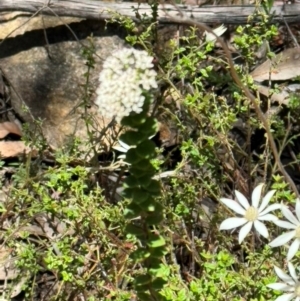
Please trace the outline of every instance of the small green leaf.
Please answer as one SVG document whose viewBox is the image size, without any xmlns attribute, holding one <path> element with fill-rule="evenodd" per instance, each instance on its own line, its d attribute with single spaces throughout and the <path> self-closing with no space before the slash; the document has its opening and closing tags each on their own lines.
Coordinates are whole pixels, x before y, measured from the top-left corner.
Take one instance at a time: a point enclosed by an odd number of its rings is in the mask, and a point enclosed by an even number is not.
<svg viewBox="0 0 300 301">
<path fill-rule="evenodd" d="M 147 178 L 147 177 L 151 180 L 152 177 L 156 174 L 156 170 L 155 169 L 151 164 L 150 168 L 148 164 L 148 169 L 142 170 L 141 171 L 140 166 L 134 165 L 129 168 L 129 173 L 134 175 L 139 176 L 142 178 Z M 144 162 L 142 161 L 137 164 L 140 165 Z"/>
<path fill-rule="evenodd" d="M 151 254 L 148 250 L 142 249 L 138 249 L 134 251 L 130 254 L 130 257 L 136 262 L 138 262 L 143 261 L 151 256 Z"/>
<path fill-rule="evenodd" d="M 151 282 L 151 287 L 156 290 L 161 290 L 167 283 L 167 281 L 160 277 L 159 277 L 155 279 Z"/>
<path fill-rule="evenodd" d="M 135 203 L 132 202 L 125 208 L 124 213 L 125 218 L 130 219 L 135 218 L 140 216 L 143 211 L 143 209 Z"/>
<path fill-rule="evenodd" d="M 152 179 L 152 175 L 145 174 L 145 175 L 138 177 L 138 181 L 141 186 L 145 187 L 149 185 Z"/>
<path fill-rule="evenodd" d="M 132 175 L 128 175 L 130 176 L 127 176 L 124 182 L 126 188 L 127 187 L 131 187 L 129 188 L 137 187 L 139 186 L 139 182 L 141 181 Z"/>
<path fill-rule="evenodd" d="M 145 187 L 144 188 L 148 191 L 152 193 L 152 194 L 159 195 L 161 194 L 161 186 L 159 181 L 152 179 L 149 184 Z"/>
<path fill-rule="evenodd" d="M 149 271 L 152 270 L 152 271 L 157 270 L 161 268 L 161 258 L 154 258 L 150 256 L 148 265 L 149 267 L 148 266 Z"/>
<path fill-rule="evenodd" d="M 154 301 L 153 297 L 148 293 L 145 292 L 149 289 L 148 286 L 142 286 L 140 287 L 136 287 L 137 293 L 137 300 L 146 301 Z"/>
<path fill-rule="evenodd" d="M 144 123 L 139 127 L 139 131 L 140 131 L 149 137 L 156 134 L 158 131 L 158 125 L 155 119 L 150 117 L 148 117 L 145 123 Z"/>
<path fill-rule="evenodd" d="M 154 199 L 152 197 L 152 201 L 151 203 L 149 198 L 148 202 L 143 204 L 144 206 L 145 207 L 146 207 L 147 204 L 147 208 L 145 208 L 143 209 L 146 210 L 147 210 L 148 214 L 153 214 L 154 211 L 155 213 L 155 214 L 159 215 L 163 213 L 164 207 Z"/>
<path fill-rule="evenodd" d="M 136 277 L 135 275 L 135 279 L 134 281 L 136 286 L 140 286 L 149 285 L 151 283 L 152 279 L 153 278 L 149 275 L 137 275 Z"/>
<path fill-rule="evenodd" d="M 158 247 L 151 249 L 151 257 L 154 257 L 160 259 L 168 253 L 166 246 L 161 246 L 163 247 Z"/>
<path fill-rule="evenodd" d="M 135 146 L 143 141 L 148 139 L 148 136 L 140 132 L 131 130 L 128 130 L 128 131 L 121 135 L 119 139 L 123 142 L 130 146 Z"/>
<path fill-rule="evenodd" d="M 165 239 L 161 236 L 159 235 L 151 234 L 148 239 L 149 240 L 147 244 L 150 248 L 154 248 L 161 247 L 166 245 Z"/>
<path fill-rule="evenodd" d="M 133 165 L 138 163 L 144 159 L 140 156 L 139 155 L 136 148 L 132 148 L 128 150 L 126 154 L 125 161 L 128 163 Z"/>
<path fill-rule="evenodd" d="M 139 128 L 148 118 L 146 113 L 144 112 L 142 112 L 138 114 L 132 114 L 129 116 L 123 117 L 121 121 L 121 123 L 124 127 L 125 126 L 136 128 L 138 127 Z"/>
<path fill-rule="evenodd" d="M 138 143 L 136 150 L 140 157 L 147 159 L 151 159 L 156 155 L 155 150 L 155 144 L 150 140 L 146 140 L 139 144 Z"/>
<path fill-rule="evenodd" d="M 145 232 L 140 226 L 132 224 L 128 224 L 125 229 L 125 232 L 133 235 L 137 236 L 138 238 L 145 237 Z"/>
<path fill-rule="evenodd" d="M 135 187 L 127 187 L 123 190 L 122 195 L 123 197 L 129 199 L 131 199 L 132 198 Z"/>
<path fill-rule="evenodd" d="M 150 195 L 148 192 L 142 189 L 137 187 L 138 188 L 134 188 L 132 196 L 133 201 L 136 203 L 140 204 L 144 202 L 148 199 L 149 199 Z"/>
<path fill-rule="evenodd" d="M 162 213 L 163 212 L 154 212 L 154 213 L 147 216 L 145 220 L 146 224 L 150 226 L 154 225 L 158 225 L 159 224 L 163 221 L 164 217 Z"/>
</svg>

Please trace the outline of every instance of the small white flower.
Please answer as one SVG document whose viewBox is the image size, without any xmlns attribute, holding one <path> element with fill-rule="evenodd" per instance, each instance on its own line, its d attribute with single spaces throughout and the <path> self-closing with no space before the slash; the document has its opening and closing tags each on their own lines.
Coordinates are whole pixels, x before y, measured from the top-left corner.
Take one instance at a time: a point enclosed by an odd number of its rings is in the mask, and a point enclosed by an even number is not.
<svg viewBox="0 0 300 301">
<path fill-rule="evenodd" d="M 295 299 L 295 301 L 300 301 L 300 284 L 297 277 L 295 269 L 292 263 L 288 262 L 288 266 L 289 272 L 291 276 L 288 275 L 276 266 L 274 268 L 277 275 L 283 282 L 284 283 L 278 283 L 268 284 L 267 287 L 276 290 L 287 292 L 287 293 L 277 298 L 275 301 L 289 301 Z"/>
<path fill-rule="evenodd" d="M 269 191 L 262 200 L 260 207 L 259 206 L 259 202 L 260 202 L 263 184 L 259 184 L 253 191 L 252 196 L 252 205 L 250 206 L 248 201 L 244 195 L 237 191 L 234 191 L 239 204 L 235 201 L 230 199 L 225 198 L 221 198 L 220 201 L 228 207 L 243 217 L 237 217 L 229 218 L 222 222 L 220 226 L 220 230 L 227 230 L 243 226 L 240 230 L 239 235 L 239 244 L 243 241 L 254 225 L 255 229 L 263 236 L 267 239 L 269 235 L 266 226 L 260 221 L 274 221 L 278 219 L 275 215 L 267 214 L 272 211 L 280 208 L 280 204 L 274 204 L 267 207 L 269 203 L 275 192 L 275 190 Z"/>
<path fill-rule="evenodd" d="M 218 37 L 222 35 L 227 29 L 223 24 L 222 25 L 214 29 L 213 30 L 213 31 Z M 211 42 L 209 41 L 214 42 L 216 40 L 216 36 L 211 33 L 210 33 L 206 31 L 205 30 L 206 42 Z"/>
<path fill-rule="evenodd" d="M 115 52 L 104 61 L 103 68 L 99 76 L 100 85 L 96 91 L 97 95 L 96 102 L 102 115 L 107 118 L 111 118 L 115 117 L 118 122 L 124 117 L 129 115 L 132 112 L 141 113 L 145 98 L 143 92 L 152 88 L 157 88 L 156 73 L 153 69 L 152 57 L 148 55 L 146 51 L 142 51 L 134 49 L 123 49 Z"/>
<path fill-rule="evenodd" d="M 288 221 L 278 220 L 273 222 L 277 225 L 282 228 L 288 229 L 292 229 L 292 231 L 289 231 L 281 235 L 272 241 L 269 245 L 272 247 L 277 247 L 285 244 L 291 240 L 294 239 L 294 240 L 289 249 L 287 256 L 287 260 L 291 260 L 295 255 L 299 249 L 300 245 L 300 201 L 298 198 L 296 201 L 296 218 L 292 213 L 286 206 L 282 205 L 281 209 L 283 214 Z"/>
</svg>

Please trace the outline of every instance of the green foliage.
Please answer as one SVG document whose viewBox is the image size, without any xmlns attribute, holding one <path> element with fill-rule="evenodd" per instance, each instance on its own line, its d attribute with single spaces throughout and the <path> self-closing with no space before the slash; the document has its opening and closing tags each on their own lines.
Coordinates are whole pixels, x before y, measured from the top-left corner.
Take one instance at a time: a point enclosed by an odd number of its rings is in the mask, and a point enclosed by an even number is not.
<svg viewBox="0 0 300 301">
<path fill-rule="evenodd" d="M 159 233 L 153 229 L 153 226 L 158 226 L 163 219 L 163 210 L 156 197 L 161 195 L 161 190 L 160 183 L 151 177 L 156 173 L 151 161 L 156 155 L 155 145 L 148 137 L 155 135 L 157 127 L 154 117 L 147 116 L 147 110 L 152 99 L 152 95 L 147 95 L 145 91 L 146 98 L 142 114 L 133 114 L 122 119 L 122 124 L 131 128 L 119 137 L 123 141 L 133 147 L 127 151 L 125 161 L 130 164 L 129 175 L 125 180 L 125 187 L 123 195 L 131 201 L 125 210 L 125 216 L 130 220 L 134 217 L 140 217 L 139 221 L 135 220 L 126 226 L 126 233 L 134 236 L 138 239 L 139 243 L 138 247 L 132 255 L 133 260 L 142 265 L 145 271 L 142 275 L 136 276 L 134 283 L 138 298 L 142 300 L 162 300 L 164 299 L 159 293 L 166 283 L 161 262 L 167 252 L 165 239 Z M 138 178 L 142 176 L 142 181 Z"/>
<path fill-rule="evenodd" d="M 95 132 L 92 117 L 87 114 L 95 88 L 91 82 L 91 71 L 95 65 L 93 38 L 88 39 L 90 43 L 81 53 L 86 60 L 87 70 L 83 78 L 81 107 L 85 109 L 83 116 L 89 135 L 89 142 L 71 139 L 69 145 L 52 153 L 51 163 L 43 161 L 47 144 L 41 133 L 41 122 L 37 120 L 35 129 L 24 128 L 24 139 L 27 145 L 34 146 L 38 153 L 37 158 L 25 157 L 9 165 L 15 171 L 0 185 L 4 188 L 8 186 L 7 200 L 0 203 L 1 221 L 4 229 L 2 241 L 4 246 L 11 249 L 18 271 L 23 271 L 28 279 L 25 285 L 26 301 L 34 298 L 34 290 L 42 281 L 41 275 L 50 275 L 57 284 L 51 294 L 51 300 L 114 300 L 227 301 L 261 301 L 274 300 L 279 294 L 266 288 L 266 284 L 277 282 L 273 269 L 275 263 L 283 261 L 287 250 L 274 250 L 264 246 L 267 242 L 264 238 L 253 235 L 240 246 L 237 242 L 237 232 L 219 232 L 219 224 L 232 214 L 219 204 L 220 197 L 233 197 L 233 189 L 241 189 L 249 195 L 257 182 L 266 182 L 270 188 L 277 190 L 275 201 L 295 205 L 295 196 L 279 172 L 263 132 L 258 149 L 251 139 L 264 128 L 249 101 L 233 81 L 229 72 L 227 60 L 214 42 L 206 42 L 200 29 L 195 26 L 184 27 L 182 37 L 165 41 L 157 28 L 157 2 L 150 3 L 152 15 L 141 15 L 136 11 L 137 22 L 113 13 L 111 21 L 117 23 L 127 31 L 127 44 L 145 49 L 155 57 L 159 88 L 152 96 L 145 90 L 146 101 L 142 113 L 122 118 L 122 133 L 118 138 L 132 148 L 127 151 L 124 162 L 111 149 L 117 139 L 110 137 L 103 162 L 98 160 L 99 151 L 105 148 L 99 143 L 105 134 Z M 249 73 L 257 63 L 256 53 L 264 43 L 268 43 L 277 33 L 276 27 L 270 24 L 271 17 L 269 13 L 272 2 L 262 2 L 266 12 L 257 11 L 249 20 L 249 24 L 237 27 L 233 44 L 242 63 L 234 66 L 244 84 L 257 95 L 255 84 Z M 298 132 L 291 129 L 291 124 L 297 124 L 299 113 L 299 97 L 295 93 L 287 106 L 288 114 L 284 117 L 272 116 L 268 120 L 281 155 L 285 149 L 297 144 Z M 159 131 L 158 120 L 176 129 L 177 140 L 171 147 L 159 148 L 151 138 Z M 297 171 L 300 157 L 296 155 L 293 161 L 285 165 Z M 264 109 L 269 109 L 270 101 L 262 98 L 260 103 Z M 280 86 L 274 84 L 272 92 L 280 92 Z M 267 45 L 267 57 L 272 56 L 271 47 Z M 1 170 L 9 164 L 5 161 L 0 161 Z M 274 226 L 270 231 L 271 237 L 278 232 Z M 122 186 L 122 197 L 115 197 Z"/>
</svg>

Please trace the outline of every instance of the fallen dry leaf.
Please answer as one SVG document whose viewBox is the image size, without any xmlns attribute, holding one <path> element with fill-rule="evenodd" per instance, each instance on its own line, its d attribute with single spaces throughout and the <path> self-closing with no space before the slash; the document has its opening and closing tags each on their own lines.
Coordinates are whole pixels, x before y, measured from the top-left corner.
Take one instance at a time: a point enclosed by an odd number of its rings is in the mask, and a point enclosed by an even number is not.
<svg viewBox="0 0 300 301">
<path fill-rule="evenodd" d="M 0 157 L 3 158 L 16 157 L 23 154 L 27 154 L 33 150 L 30 147 L 26 146 L 24 142 L 22 141 L 0 141 Z"/>
<path fill-rule="evenodd" d="M 254 80 L 258 82 L 271 79 L 272 80 L 287 80 L 295 77 L 300 75 L 300 48 L 291 48 L 282 52 L 277 55 L 271 60 L 266 61 L 262 64 L 258 66 L 255 70 L 250 73 Z"/>
<path fill-rule="evenodd" d="M 270 99 L 272 103 L 277 102 L 280 104 L 288 105 L 290 94 L 286 89 L 284 89 L 279 93 L 271 93 L 270 91 L 271 89 L 265 86 L 259 85 L 258 86 L 258 91 L 262 94 L 267 97 L 270 97 Z"/>
<path fill-rule="evenodd" d="M 19 127 L 16 123 L 12 122 L 2 122 L 4 123 L 0 123 L 0 139 L 1 139 L 5 138 L 8 134 L 14 134 L 19 136 L 23 136 L 22 135 L 21 131 Z"/>
</svg>

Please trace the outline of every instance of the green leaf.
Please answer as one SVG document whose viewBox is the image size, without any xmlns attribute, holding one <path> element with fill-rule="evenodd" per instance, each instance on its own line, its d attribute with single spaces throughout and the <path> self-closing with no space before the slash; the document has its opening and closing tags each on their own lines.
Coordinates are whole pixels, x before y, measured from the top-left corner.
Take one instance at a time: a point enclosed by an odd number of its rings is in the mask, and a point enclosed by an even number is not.
<svg viewBox="0 0 300 301">
<path fill-rule="evenodd" d="M 130 254 L 130 258 L 131 258 L 136 262 L 138 262 L 143 261 L 151 256 L 151 254 L 148 250 L 142 249 L 138 249 L 134 251 Z"/>
<path fill-rule="evenodd" d="M 136 168 L 142 171 L 152 171 L 154 168 L 151 162 L 147 159 L 143 159 L 143 160 L 138 163 L 140 164 L 136 164 L 135 167 Z"/>
<path fill-rule="evenodd" d="M 159 259 L 165 256 L 168 252 L 166 246 L 160 246 L 162 247 L 158 247 L 151 249 L 151 257 L 159 258 Z"/>
<path fill-rule="evenodd" d="M 143 123 L 145 123 L 148 118 L 146 112 L 142 112 L 138 114 L 133 114 L 129 116 L 123 117 L 121 121 L 121 125 L 135 128 L 139 128 Z"/>
<path fill-rule="evenodd" d="M 155 119 L 151 117 L 148 117 L 145 123 L 144 123 L 139 127 L 139 131 L 140 131 L 149 137 L 156 134 L 158 131 L 158 125 Z"/>
<path fill-rule="evenodd" d="M 130 219 L 135 218 L 140 216 L 143 211 L 143 209 L 135 203 L 131 202 L 124 210 L 124 214 L 125 218 Z"/>
<path fill-rule="evenodd" d="M 132 198 L 135 187 L 127 187 L 123 190 L 122 195 L 123 197 L 129 199 L 131 199 Z"/>
<path fill-rule="evenodd" d="M 151 283 L 152 279 L 153 278 L 149 275 L 148 274 L 144 275 L 139 275 L 135 276 L 135 280 L 134 281 L 136 286 L 140 286 L 149 285 Z"/>
<path fill-rule="evenodd" d="M 150 272 L 150 269 L 155 270 L 157 270 L 161 268 L 161 258 L 157 258 L 151 257 L 151 255 L 150 255 L 148 260 L 147 258 L 147 265 Z"/>
<path fill-rule="evenodd" d="M 139 144 L 138 143 L 136 150 L 139 156 L 146 159 L 152 159 L 156 155 L 155 150 L 155 143 L 150 140 L 146 140 Z"/>
<path fill-rule="evenodd" d="M 142 189 L 137 187 L 138 188 L 134 188 L 132 196 L 133 201 L 136 203 L 140 204 L 144 202 L 148 199 L 149 199 L 150 195 L 147 191 L 143 190 Z"/>
<path fill-rule="evenodd" d="M 139 153 L 138 153 L 136 148 L 132 148 L 128 150 L 126 154 L 125 161 L 128 163 L 133 165 L 138 163 L 143 160 L 143 157 L 139 156 Z"/>
<path fill-rule="evenodd" d="M 125 232 L 133 235 L 137 236 L 138 238 L 145 237 L 145 232 L 140 226 L 132 224 L 128 224 L 125 228 Z"/>
<path fill-rule="evenodd" d="M 136 176 L 130 175 L 128 176 L 127 176 L 124 182 L 126 188 L 127 187 L 132 188 L 137 187 L 139 186 L 140 180 L 135 177 Z"/>
<path fill-rule="evenodd" d="M 155 280 L 151 282 L 151 288 L 155 289 L 156 290 L 161 290 L 167 283 L 167 281 L 160 277 L 159 277 L 155 279 L 153 279 Z"/>
<path fill-rule="evenodd" d="M 156 171 L 152 164 L 150 168 L 148 164 L 148 169 L 143 170 L 139 167 L 141 166 L 134 165 L 129 168 L 129 173 L 135 176 L 141 176 L 139 177 L 144 178 L 144 180 L 146 183 L 145 179 L 148 177 L 150 180 L 151 182 L 151 178 L 156 174 Z M 141 161 L 137 164 L 139 165 L 143 164 L 143 161 Z"/>
<path fill-rule="evenodd" d="M 137 298 L 138 296 L 137 300 L 144 301 L 154 301 L 155 299 L 151 296 L 150 295 L 150 294 L 145 292 L 149 289 L 148 286 L 143 286 L 141 287 L 136 288 L 137 290 Z"/>
<path fill-rule="evenodd" d="M 138 177 L 138 181 L 141 186 L 145 187 L 149 185 L 152 179 L 152 176 L 154 175 L 150 175 L 146 174 L 145 175 Z"/>
<path fill-rule="evenodd" d="M 164 217 L 162 213 L 163 212 L 154 212 L 152 215 L 152 213 L 147 216 L 145 220 L 146 224 L 150 226 L 157 225 L 161 223 L 163 221 Z"/>
<path fill-rule="evenodd" d="M 162 212 L 163 208 L 160 204 L 158 204 L 152 197 L 151 199 L 149 198 L 146 204 L 143 204 L 148 208 L 144 208 L 144 211 L 145 209 L 148 213 L 152 213 L 156 212 L 154 213 Z M 150 202 L 151 201 L 153 202 Z"/>
<path fill-rule="evenodd" d="M 149 236 L 147 245 L 151 248 L 155 248 L 165 246 L 166 244 L 165 240 L 162 236 L 154 234 L 153 234 L 149 235 Z"/>
<path fill-rule="evenodd" d="M 138 131 L 128 130 L 128 131 L 121 135 L 119 139 L 123 142 L 130 146 L 135 146 L 142 142 L 143 141 L 148 139 L 148 136 Z"/>
<path fill-rule="evenodd" d="M 159 181 L 152 179 L 149 184 L 150 185 L 145 186 L 144 188 L 152 194 L 155 195 L 160 195 L 161 193 L 161 186 Z"/>
</svg>

